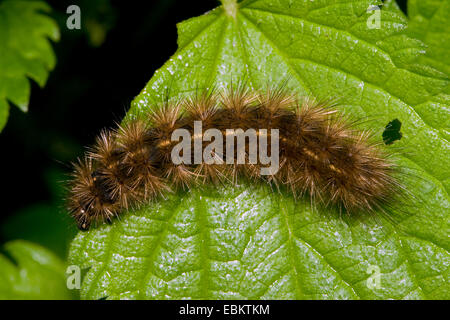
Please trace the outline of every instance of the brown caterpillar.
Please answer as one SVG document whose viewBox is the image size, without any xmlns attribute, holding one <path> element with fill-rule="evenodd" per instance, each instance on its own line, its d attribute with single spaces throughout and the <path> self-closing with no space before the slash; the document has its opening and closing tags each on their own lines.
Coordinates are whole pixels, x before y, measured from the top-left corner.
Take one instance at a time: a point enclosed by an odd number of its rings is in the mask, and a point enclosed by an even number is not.
<svg viewBox="0 0 450 320">
<path fill-rule="evenodd" d="M 313 199 L 325 205 L 334 205 L 349 211 L 375 211 L 390 203 L 403 187 L 395 177 L 397 167 L 374 140 L 370 132 L 356 130 L 353 123 L 338 113 L 334 105 L 316 102 L 311 99 L 300 99 L 284 90 L 251 91 L 240 86 L 221 93 L 203 93 L 174 103 L 168 102 L 157 108 L 142 119 L 132 120 L 114 130 L 102 132 L 86 156 L 76 164 L 70 187 L 69 209 L 79 228 L 85 230 L 93 223 L 108 222 L 127 209 L 147 202 L 167 192 L 181 188 L 190 188 L 197 184 L 211 183 L 215 184 L 229 180 L 247 179 L 265 181 L 273 185 L 286 188 L 296 197 L 307 194 Z M 239 149 L 236 144 L 229 155 L 211 148 L 207 149 L 210 142 L 203 139 L 203 132 L 215 128 L 226 137 L 228 129 L 255 129 L 258 138 L 264 137 L 268 140 L 268 152 L 274 152 L 272 129 L 278 129 L 279 135 L 278 140 L 279 169 L 272 174 L 261 176 L 261 169 L 267 168 L 267 164 L 250 162 L 251 143 Z M 179 141 L 172 141 L 172 135 L 176 129 L 183 129 L 190 133 L 192 143 L 200 143 L 201 151 L 209 154 L 214 161 L 197 163 L 192 155 L 184 154 L 184 148 L 180 155 L 187 155 L 191 162 L 175 164 L 172 158 L 172 151 Z M 194 121 L 201 121 L 203 130 L 201 136 L 195 135 Z M 246 160 L 244 164 L 237 160 L 242 156 Z M 228 150 L 227 145 L 223 142 L 223 150 Z"/>
</svg>

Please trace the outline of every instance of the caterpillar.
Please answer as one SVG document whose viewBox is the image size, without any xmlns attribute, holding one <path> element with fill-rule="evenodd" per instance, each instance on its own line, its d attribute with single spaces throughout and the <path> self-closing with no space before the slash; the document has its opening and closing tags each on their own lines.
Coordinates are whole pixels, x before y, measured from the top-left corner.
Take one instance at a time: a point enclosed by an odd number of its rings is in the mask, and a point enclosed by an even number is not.
<svg viewBox="0 0 450 320">
<path fill-rule="evenodd" d="M 349 212 L 362 211 L 374 212 L 390 204 L 397 193 L 404 188 L 396 177 L 397 167 L 388 154 L 374 138 L 372 132 L 355 129 L 355 123 L 338 111 L 337 103 L 319 102 L 311 98 L 300 98 L 284 89 L 251 90 L 241 86 L 229 88 L 220 93 L 215 90 L 202 92 L 175 102 L 167 101 L 150 109 L 146 115 L 126 122 L 111 130 L 103 130 L 81 160 L 75 163 L 69 188 L 68 207 L 80 230 L 88 230 L 92 224 L 109 222 L 131 207 L 136 207 L 178 189 L 188 189 L 200 184 L 217 184 L 231 181 L 235 183 L 241 179 L 265 182 L 278 188 L 284 188 L 297 198 L 308 194 L 313 200 L 328 206 L 336 206 Z M 247 134 L 248 144 L 229 143 L 230 129 L 240 129 Z M 193 145 L 207 160 L 197 161 L 198 154 L 179 147 L 181 142 L 173 137 L 188 136 L 188 147 Z M 278 167 L 267 174 L 262 174 L 268 167 L 267 154 L 278 155 Z M 258 142 L 266 147 L 266 157 L 252 157 Z M 214 128 L 215 148 L 211 146 L 213 136 L 205 134 Z M 199 123 L 203 126 L 200 134 L 195 126 Z M 222 134 L 226 141 L 218 140 L 218 134 Z M 174 162 L 174 154 L 181 156 Z M 250 141 L 251 132 L 256 140 Z"/>
</svg>

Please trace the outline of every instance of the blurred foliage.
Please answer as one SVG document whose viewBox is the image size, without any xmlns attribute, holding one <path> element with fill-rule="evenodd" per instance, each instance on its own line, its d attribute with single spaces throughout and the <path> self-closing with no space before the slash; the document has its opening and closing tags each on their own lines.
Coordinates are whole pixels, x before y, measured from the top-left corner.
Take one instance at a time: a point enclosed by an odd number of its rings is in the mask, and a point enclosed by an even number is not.
<svg viewBox="0 0 450 320">
<path fill-rule="evenodd" d="M 0 132 L 6 123 L 9 112 L 8 100 L 16 105 L 23 111 L 27 112 L 30 95 L 30 85 L 27 78 L 34 79 L 42 88 L 45 84 L 50 70 L 54 68 L 56 61 L 49 39 L 55 41 L 59 40 L 59 29 L 55 22 L 42 12 L 50 12 L 50 7 L 43 1 L 5 0 L 0 3 Z"/>
<path fill-rule="evenodd" d="M 76 298 L 75 294 L 67 289 L 66 284 L 65 265 L 62 260 L 47 249 L 35 244 L 25 241 L 19 240 L 6 243 L 3 247 L 3 252 L 0 252 L 0 299 L 37 299 L 41 300 L 50 299 L 62 300 Z"/>
<path fill-rule="evenodd" d="M 76 36 L 81 35 L 87 38 L 89 45 L 93 47 L 100 47 L 105 42 L 108 32 L 115 26 L 117 19 L 117 11 L 111 4 L 111 0 L 79 0 L 75 2 L 71 1 L 80 8 L 81 14 L 81 28 L 78 30 L 76 29 L 68 31 Z M 54 15 L 59 25 L 64 26 L 66 25 L 66 20 L 69 15 L 64 11 L 56 11 Z M 68 3 L 66 3 L 63 7 L 67 7 Z"/>
<path fill-rule="evenodd" d="M 48 202 L 44 201 L 33 204 L 18 211 L 13 215 L 9 216 L 0 226 L 0 232 L 6 240 L 23 239 L 39 244 L 50 249 L 57 254 L 60 258 L 65 260 L 69 243 L 76 233 L 77 229 L 71 218 L 67 214 L 64 204 L 65 193 L 61 185 L 67 178 L 64 174 L 58 171 L 50 171 L 45 174 L 48 183 L 48 187 L 51 192 L 51 201 Z"/>
</svg>

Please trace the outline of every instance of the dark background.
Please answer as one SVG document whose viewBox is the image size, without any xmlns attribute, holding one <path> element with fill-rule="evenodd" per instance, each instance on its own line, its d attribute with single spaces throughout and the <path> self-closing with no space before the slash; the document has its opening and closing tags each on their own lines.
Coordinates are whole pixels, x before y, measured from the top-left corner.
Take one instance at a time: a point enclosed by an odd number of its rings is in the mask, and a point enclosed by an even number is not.
<svg viewBox="0 0 450 320">
<path fill-rule="evenodd" d="M 8 240 L 23 239 L 34 241 L 50 248 L 63 257 L 68 243 L 76 232 L 75 225 L 65 213 L 62 187 L 70 171 L 70 163 L 83 153 L 83 146 L 92 144 L 100 129 L 112 126 L 124 116 L 132 100 L 144 87 L 155 71 L 163 65 L 177 49 L 177 36 L 176 23 L 202 14 L 216 7 L 220 3 L 215 0 L 158 0 L 136 1 L 82 0 L 46 0 L 53 9 L 51 14 L 60 25 L 61 39 L 54 46 L 57 63 L 56 68 L 51 72 L 46 87 L 40 88 L 33 82 L 28 114 L 23 113 L 16 107 L 11 107 L 9 121 L 0 136 L 2 179 L 2 209 L 0 215 L 0 244 Z M 66 28 L 66 8 L 73 3 L 81 7 L 82 30 L 70 30 Z M 398 1 L 404 10 L 406 1 Z"/>
</svg>

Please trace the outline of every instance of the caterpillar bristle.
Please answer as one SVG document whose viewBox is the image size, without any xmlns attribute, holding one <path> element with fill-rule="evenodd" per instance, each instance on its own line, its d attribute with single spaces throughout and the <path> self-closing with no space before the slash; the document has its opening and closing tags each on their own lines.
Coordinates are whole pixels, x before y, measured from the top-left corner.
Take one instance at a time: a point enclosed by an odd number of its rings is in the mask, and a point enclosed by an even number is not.
<svg viewBox="0 0 450 320">
<path fill-rule="evenodd" d="M 238 183 L 242 179 L 251 182 L 264 181 L 277 190 L 287 190 L 296 199 L 309 195 L 312 203 L 335 207 L 348 212 L 367 211 L 372 214 L 377 211 L 385 212 L 397 195 L 407 189 L 396 179 L 397 167 L 371 132 L 356 129 L 358 122 L 339 112 L 337 103 L 330 101 L 317 101 L 311 98 L 300 99 L 289 92 L 285 85 L 263 91 L 251 90 L 241 83 L 220 92 L 213 90 L 196 92 L 193 96 L 176 101 L 169 100 L 158 106 L 154 106 L 146 117 L 129 121 L 115 129 L 102 131 L 93 147 L 89 149 L 85 158 L 74 165 L 74 171 L 70 189 L 69 210 L 81 229 L 87 229 L 93 224 L 110 221 L 125 210 L 155 200 L 169 192 L 210 184 Z M 251 156 L 257 148 L 248 143 L 241 150 L 234 144 L 229 151 L 225 140 L 234 133 L 226 129 L 238 129 L 255 134 L 256 142 L 266 141 L 266 156 L 279 154 L 278 170 L 262 175 L 263 170 L 268 169 L 268 162 L 257 161 Z M 202 154 L 201 163 L 192 152 L 186 153 L 185 148 L 173 149 L 179 142 L 173 140 L 173 134 L 178 129 L 184 130 L 183 134 L 188 136 L 189 144 L 199 147 Z M 185 159 L 181 162 L 173 162 L 173 150 Z M 213 145 L 218 134 L 222 135 L 224 140 Z M 279 147 L 273 143 L 278 136 Z M 215 128 L 215 134 L 205 134 Z M 202 125 L 199 135 L 197 123 Z M 217 144 L 224 148 L 217 151 Z"/>
<path fill-rule="evenodd" d="M 196 177 L 196 183 L 206 184 L 210 183 L 217 186 L 225 181 L 227 176 L 226 167 L 224 164 L 208 164 L 202 163 L 196 168 L 194 173 Z M 213 156 L 215 159 L 222 160 L 222 157 L 215 154 Z"/>
<path fill-rule="evenodd" d="M 151 111 L 149 115 L 149 120 L 153 127 L 157 128 L 163 132 L 170 132 L 180 125 L 180 120 L 182 116 L 181 107 L 181 103 L 173 103 L 167 102 Z"/>
<path fill-rule="evenodd" d="M 240 128 L 244 130 L 251 127 L 252 121 L 255 117 L 256 110 L 256 106 L 258 95 L 252 92 L 247 88 L 242 85 L 240 85 L 235 88 L 231 87 L 220 94 L 220 103 L 221 109 L 220 116 L 222 119 L 221 124 L 223 128 L 235 128 L 232 124 L 240 123 Z"/>
<path fill-rule="evenodd" d="M 183 105 L 185 111 L 187 115 L 186 118 L 189 119 L 194 119 L 197 121 L 202 121 L 204 126 L 208 127 L 211 124 L 219 110 L 219 106 L 217 100 L 218 98 L 216 92 L 212 91 L 207 92 L 202 92 L 198 93 L 193 97 L 187 98 Z M 186 121 L 189 126 L 190 121 Z"/>
<path fill-rule="evenodd" d="M 119 159 L 121 151 L 117 146 L 115 139 L 115 131 L 102 130 L 98 137 L 97 136 L 96 142 L 93 147 L 88 150 L 87 156 L 95 161 L 103 164 L 104 165 L 109 165 L 115 162 Z"/>
<path fill-rule="evenodd" d="M 268 115 L 276 119 L 282 116 L 287 114 L 287 111 L 293 107 L 298 101 L 297 97 L 293 94 L 286 91 L 283 87 L 275 89 L 269 88 L 264 92 L 260 93 L 257 97 L 258 103 L 262 110 Z"/>
<path fill-rule="evenodd" d="M 113 217 L 117 215 L 120 208 L 120 204 L 114 201 L 110 196 L 105 186 L 100 183 L 95 176 L 92 164 L 92 159 L 86 158 L 74 164 L 73 183 L 70 191 L 71 195 L 69 199 L 69 211 L 76 221 L 79 229 L 84 230 L 88 230 L 92 222 L 111 221 Z"/>
<path fill-rule="evenodd" d="M 125 156 L 127 156 L 131 153 L 138 151 L 145 147 L 146 147 L 146 139 L 148 139 L 147 132 L 148 124 L 142 120 L 139 119 L 134 121 L 129 122 L 122 126 L 119 126 L 116 135 L 116 140 L 118 147 L 124 150 Z"/>
<path fill-rule="evenodd" d="M 168 165 L 163 168 L 163 174 L 167 181 L 171 181 L 175 189 L 180 189 L 187 190 L 194 186 L 195 180 L 195 173 L 188 166 L 182 165 Z"/>
</svg>

